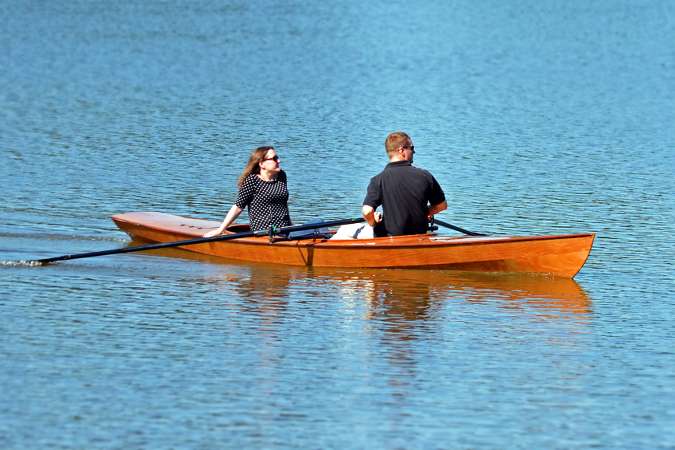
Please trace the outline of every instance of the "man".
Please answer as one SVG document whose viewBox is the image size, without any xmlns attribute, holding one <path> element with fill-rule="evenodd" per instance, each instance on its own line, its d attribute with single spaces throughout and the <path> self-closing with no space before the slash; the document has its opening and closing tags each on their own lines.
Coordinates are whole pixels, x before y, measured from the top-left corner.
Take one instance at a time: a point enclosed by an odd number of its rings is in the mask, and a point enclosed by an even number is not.
<svg viewBox="0 0 675 450">
<path fill-rule="evenodd" d="M 405 132 L 395 132 L 388 135 L 385 141 L 385 147 L 390 161 L 383 171 L 371 179 L 363 204 L 362 213 L 368 224 L 374 227 L 377 236 L 390 235 L 390 236 L 427 233 L 428 223 L 433 215 L 448 208 L 443 191 L 434 177 L 428 171 L 411 166 L 415 150 L 411 139 Z M 376 210 L 381 204 L 383 208 L 384 216 Z"/>
</svg>

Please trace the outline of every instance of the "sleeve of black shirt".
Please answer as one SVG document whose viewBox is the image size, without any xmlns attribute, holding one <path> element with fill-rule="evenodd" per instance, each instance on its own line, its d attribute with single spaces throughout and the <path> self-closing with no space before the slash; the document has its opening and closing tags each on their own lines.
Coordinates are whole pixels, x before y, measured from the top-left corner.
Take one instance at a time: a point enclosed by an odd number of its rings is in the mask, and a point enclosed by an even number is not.
<svg viewBox="0 0 675 450">
<path fill-rule="evenodd" d="M 379 181 L 378 177 L 373 177 L 370 182 L 367 189 L 367 193 L 365 198 L 363 204 L 371 207 L 375 209 L 382 204 L 382 195 Z"/>
<path fill-rule="evenodd" d="M 435 178 L 430 173 L 431 181 L 431 191 L 429 197 L 429 201 L 431 206 L 437 205 L 445 201 L 445 196 L 443 191 L 440 185 Z"/>
</svg>

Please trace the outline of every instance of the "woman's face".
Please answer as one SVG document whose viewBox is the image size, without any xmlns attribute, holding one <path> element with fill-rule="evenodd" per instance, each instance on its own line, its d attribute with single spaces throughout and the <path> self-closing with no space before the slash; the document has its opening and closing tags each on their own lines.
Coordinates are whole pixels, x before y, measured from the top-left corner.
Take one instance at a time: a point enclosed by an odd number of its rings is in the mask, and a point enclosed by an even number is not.
<svg viewBox="0 0 675 450">
<path fill-rule="evenodd" d="M 259 163 L 261 170 L 265 170 L 265 171 L 274 173 L 281 171 L 280 164 L 280 159 L 274 149 L 269 149 L 265 155 L 264 159 Z"/>
</svg>

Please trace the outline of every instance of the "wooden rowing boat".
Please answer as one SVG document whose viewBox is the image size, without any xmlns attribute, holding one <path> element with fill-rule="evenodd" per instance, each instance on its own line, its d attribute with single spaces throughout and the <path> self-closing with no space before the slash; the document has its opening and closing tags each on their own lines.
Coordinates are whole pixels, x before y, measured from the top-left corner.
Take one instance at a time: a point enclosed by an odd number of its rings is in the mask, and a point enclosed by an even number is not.
<svg viewBox="0 0 675 450">
<path fill-rule="evenodd" d="M 589 256 L 595 235 L 591 233 L 543 236 L 446 236 L 431 233 L 426 234 L 353 240 L 328 239 L 323 236 L 297 240 L 271 240 L 266 237 L 247 237 L 221 242 L 210 242 L 186 246 L 184 250 L 237 260 L 300 266 L 327 267 L 444 269 L 468 271 L 537 273 L 566 278 L 572 278 L 578 273 Z M 178 216 L 155 212 L 131 212 L 111 217 L 117 226 L 136 240 L 152 242 L 168 242 L 200 237 L 207 231 L 219 227 L 219 222 Z M 248 231 L 248 225 L 235 225 L 229 229 L 235 232 Z"/>
</svg>

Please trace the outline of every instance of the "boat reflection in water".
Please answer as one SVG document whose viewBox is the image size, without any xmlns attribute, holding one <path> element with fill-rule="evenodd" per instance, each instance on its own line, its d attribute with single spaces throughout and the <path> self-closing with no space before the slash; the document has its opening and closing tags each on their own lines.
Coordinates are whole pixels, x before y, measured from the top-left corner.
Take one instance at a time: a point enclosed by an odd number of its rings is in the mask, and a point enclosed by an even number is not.
<svg viewBox="0 0 675 450">
<path fill-rule="evenodd" d="M 149 254 L 209 262 L 223 268 L 205 281 L 229 284 L 242 298 L 256 301 L 273 300 L 283 304 L 300 294 L 305 297 L 317 297 L 338 294 L 343 301 L 356 307 L 365 304 L 365 317 L 371 319 L 387 317 L 402 322 L 422 321 L 436 317 L 447 301 L 459 301 L 478 304 L 484 303 L 495 304 L 509 311 L 519 311 L 544 319 L 587 319 L 591 312 L 591 300 L 578 283 L 572 279 L 512 274 L 496 274 L 439 270 L 389 269 L 342 269 L 301 267 L 237 262 L 172 248 L 153 251 Z M 289 284 L 293 284 L 295 289 L 289 290 Z"/>
<path fill-rule="evenodd" d="M 407 392 L 406 386 L 418 373 L 420 353 L 432 352 L 440 344 L 446 353 L 463 352 L 473 344 L 471 340 L 499 339 L 494 336 L 510 336 L 515 339 L 559 333 L 563 327 L 565 336 L 580 336 L 586 333 L 592 312 L 590 299 L 578 283 L 571 279 L 554 279 L 537 276 L 475 273 L 455 273 L 448 271 L 410 270 L 374 270 L 327 272 L 314 270 L 312 276 L 325 278 L 341 285 L 342 302 L 353 303 L 357 309 L 360 302 L 367 305 L 364 315 L 371 327 L 371 334 L 380 342 L 379 346 L 394 370 L 390 375 L 389 381 L 402 396 Z M 548 339 L 538 344 L 558 346 L 561 342 L 556 339 Z M 570 345 L 574 338 L 565 341 L 565 345 Z M 479 307 L 472 305 L 485 305 L 489 310 Z"/>
<path fill-rule="evenodd" d="M 392 383 L 401 384 L 418 369 L 421 348 L 438 348 L 434 343 L 439 343 L 448 351 L 463 352 L 474 338 L 483 339 L 487 336 L 503 336 L 507 339 L 563 333 L 570 338 L 565 341 L 565 345 L 585 334 L 591 319 L 592 307 L 590 298 L 575 280 L 549 278 L 538 276 L 493 274 L 428 270 L 380 269 L 343 269 L 311 268 L 235 262 L 176 249 L 162 249 L 151 254 L 208 262 L 208 276 L 200 269 L 194 280 L 217 293 L 222 291 L 223 306 L 236 312 L 235 321 L 256 330 L 257 350 L 270 365 L 281 358 L 279 345 L 289 324 L 307 324 L 312 333 L 316 331 L 317 323 L 350 323 L 353 338 L 364 342 L 374 338 L 376 348 L 399 372 L 390 379 Z M 562 342 L 554 338 L 538 344 L 558 346 Z M 339 330 L 329 329 L 323 339 L 331 340 Z"/>
<path fill-rule="evenodd" d="M 327 273 L 314 270 L 313 275 L 332 279 L 341 284 L 344 299 L 364 300 L 368 303 L 367 315 L 369 319 L 386 321 L 392 325 L 390 331 L 399 333 L 402 339 L 414 338 L 417 333 L 414 329 L 420 325 L 415 322 L 435 320 L 444 315 L 443 309 L 447 309 L 447 302 L 461 301 L 465 304 L 492 304 L 511 313 L 522 313 L 542 320 L 571 319 L 586 322 L 592 312 L 590 299 L 578 283 L 571 279 L 560 279 L 537 276 L 422 270 L 368 270 L 344 272 L 334 271 Z"/>
</svg>

